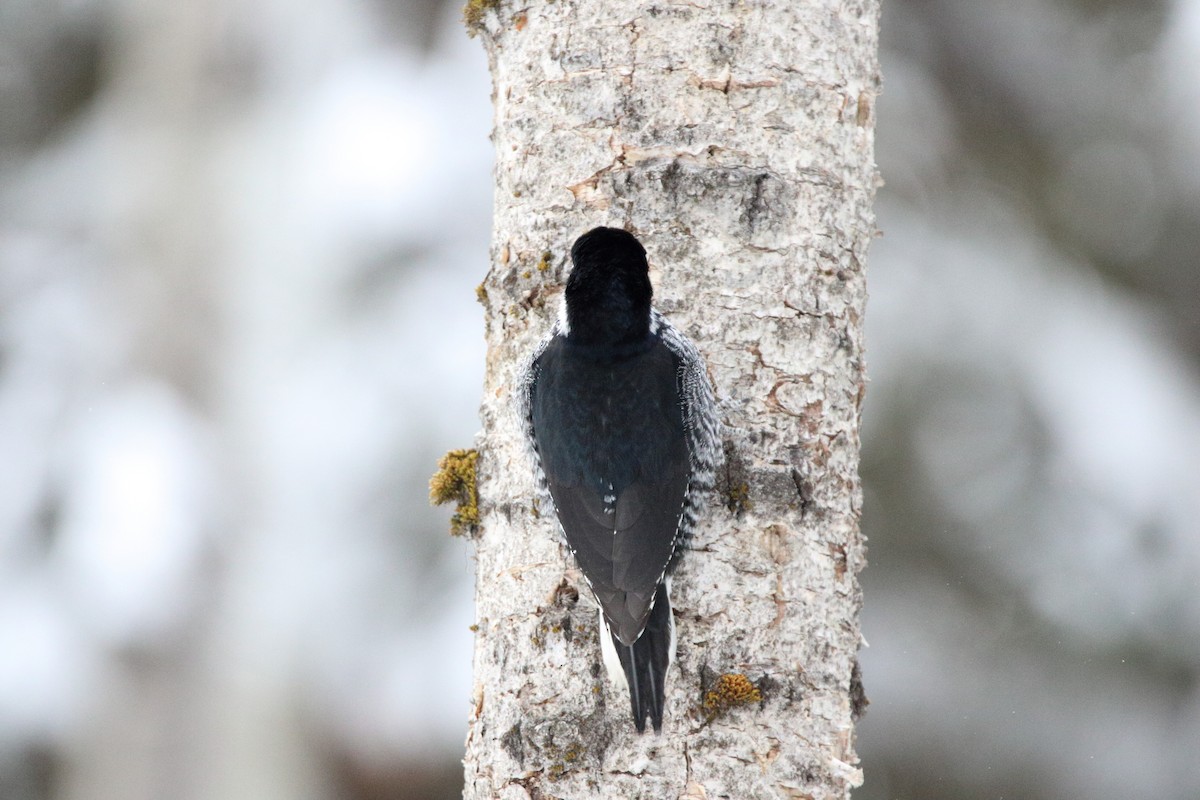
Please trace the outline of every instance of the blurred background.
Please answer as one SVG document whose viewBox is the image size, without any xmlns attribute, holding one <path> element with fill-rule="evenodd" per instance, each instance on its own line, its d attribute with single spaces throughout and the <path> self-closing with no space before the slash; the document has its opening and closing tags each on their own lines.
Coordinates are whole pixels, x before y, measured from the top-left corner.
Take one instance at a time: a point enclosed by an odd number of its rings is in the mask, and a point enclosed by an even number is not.
<svg viewBox="0 0 1200 800">
<path fill-rule="evenodd" d="M 446 536 L 448 513 L 427 508 L 425 484 L 439 454 L 472 441 L 483 366 L 482 319 L 472 291 L 486 270 L 491 200 L 490 82 L 481 46 L 463 34 L 459 0 L 208 0 L 0 0 L 0 800 L 456 798 L 470 684 L 471 545 Z M 871 706 L 859 729 L 865 800 L 1200 798 L 1200 134 L 1200 0 L 886 0 L 878 137 L 880 229 L 870 264 L 869 401 L 864 414 L 867 569 L 863 668 Z"/>
</svg>

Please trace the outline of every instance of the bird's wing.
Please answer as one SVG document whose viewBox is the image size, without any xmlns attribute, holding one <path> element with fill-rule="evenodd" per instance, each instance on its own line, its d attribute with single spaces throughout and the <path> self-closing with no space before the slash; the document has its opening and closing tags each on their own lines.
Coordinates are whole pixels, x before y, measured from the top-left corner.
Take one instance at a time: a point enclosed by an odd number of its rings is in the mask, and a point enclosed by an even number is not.
<svg viewBox="0 0 1200 800">
<path fill-rule="evenodd" d="M 632 644 L 644 627 L 657 585 L 673 555 L 677 529 L 687 487 L 687 451 L 681 447 L 680 457 L 664 475 L 640 478 L 615 495 L 615 502 L 605 503 L 603 490 L 562 484 L 548 475 L 550 491 L 567 541 L 604 610 L 614 633 L 626 644 Z"/>
<path fill-rule="evenodd" d="M 671 351 L 659 344 L 632 363 L 600 365 L 578 361 L 552 343 L 542 355 L 533 396 L 534 436 L 542 468 L 566 539 L 619 639 L 630 645 L 644 629 L 657 585 L 671 559 L 689 482 L 690 462 L 678 381 L 680 364 Z"/>
</svg>

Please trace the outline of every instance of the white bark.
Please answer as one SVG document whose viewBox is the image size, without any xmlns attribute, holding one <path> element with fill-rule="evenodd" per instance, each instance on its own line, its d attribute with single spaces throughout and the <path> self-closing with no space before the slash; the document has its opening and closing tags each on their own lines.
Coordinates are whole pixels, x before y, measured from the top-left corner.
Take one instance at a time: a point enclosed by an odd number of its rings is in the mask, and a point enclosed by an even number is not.
<svg viewBox="0 0 1200 800">
<path fill-rule="evenodd" d="M 768 0 L 712 3 L 557 0 L 515 9 L 506 3 L 483 18 L 495 89 L 496 197 L 491 269 L 484 283 L 489 345 L 479 466 L 482 522 L 478 537 L 476 680 L 466 759 L 466 798 L 717 797 L 843 798 L 862 780 L 853 746 L 851 674 L 859 642 L 857 573 L 865 561 L 859 528 L 858 421 L 863 388 L 862 337 L 866 253 L 874 231 L 873 107 L 878 84 L 876 0 Z M 750 507 L 736 514 L 713 502 L 674 581 L 679 657 L 671 669 L 663 735 L 635 734 L 625 693 L 604 681 L 594 607 L 549 518 L 533 513 L 534 483 L 512 402 L 515 370 L 554 317 L 571 241 L 598 223 L 630 227 L 648 247 L 658 306 L 693 339 L 708 361 L 727 429 L 730 486 L 748 485 Z M 702 689 L 723 673 L 743 673 L 760 686 L 765 700 L 706 722 Z"/>
</svg>

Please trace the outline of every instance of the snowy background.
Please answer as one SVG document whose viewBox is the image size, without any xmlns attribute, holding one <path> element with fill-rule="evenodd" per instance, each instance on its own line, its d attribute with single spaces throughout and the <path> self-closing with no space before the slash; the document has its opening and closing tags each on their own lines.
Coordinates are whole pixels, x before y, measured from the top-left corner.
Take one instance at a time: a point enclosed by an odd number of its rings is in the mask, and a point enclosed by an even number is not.
<svg viewBox="0 0 1200 800">
<path fill-rule="evenodd" d="M 300 6 L 267 0 L 0 0 L 0 800 L 357 800 L 456 797 L 470 680 L 471 548 L 445 535 L 447 513 L 427 508 L 426 481 L 439 454 L 472 441 L 483 365 L 482 319 L 472 291 L 486 270 L 491 198 L 490 85 L 481 45 L 463 35 L 457 1 L 315 0 Z M 865 417 L 866 528 L 870 541 L 863 663 L 871 707 L 859 730 L 868 799 L 1193 800 L 1200 795 L 1200 147 L 1200 0 L 886 0 L 878 159 L 888 184 L 879 195 L 868 326 L 872 382 Z"/>
</svg>

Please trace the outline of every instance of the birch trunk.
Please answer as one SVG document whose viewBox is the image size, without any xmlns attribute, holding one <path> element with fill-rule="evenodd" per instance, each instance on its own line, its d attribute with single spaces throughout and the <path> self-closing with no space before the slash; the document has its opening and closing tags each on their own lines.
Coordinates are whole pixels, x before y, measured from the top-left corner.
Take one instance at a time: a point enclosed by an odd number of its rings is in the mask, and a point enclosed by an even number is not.
<svg viewBox="0 0 1200 800">
<path fill-rule="evenodd" d="M 853 743 L 854 679 L 864 546 L 859 530 L 858 421 L 863 390 L 862 331 L 867 247 L 874 234 L 873 108 L 878 82 L 876 0 L 765 0 L 715 3 L 548 0 L 516 9 L 504 1 L 478 21 L 494 79 L 496 176 L 491 268 L 479 294 L 486 308 L 488 351 L 480 444 L 475 690 L 466 749 L 466 798 L 844 798 L 862 781 Z M 658 305 L 706 356 L 727 428 L 725 487 L 709 508 L 674 580 L 678 656 L 670 674 L 663 735 L 635 734 L 625 690 L 608 685 L 601 663 L 596 610 L 550 518 L 536 514 L 533 474 L 523 448 L 513 397 L 515 371 L 556 314 L 570 245 L 578 234 L 599 223 L 631 228 L 648 249 Z M 763 700 L 713 717 L 704 707 L 705 692 L 725 673 L 745 674 L 761 691 Z"/>
</svg>

